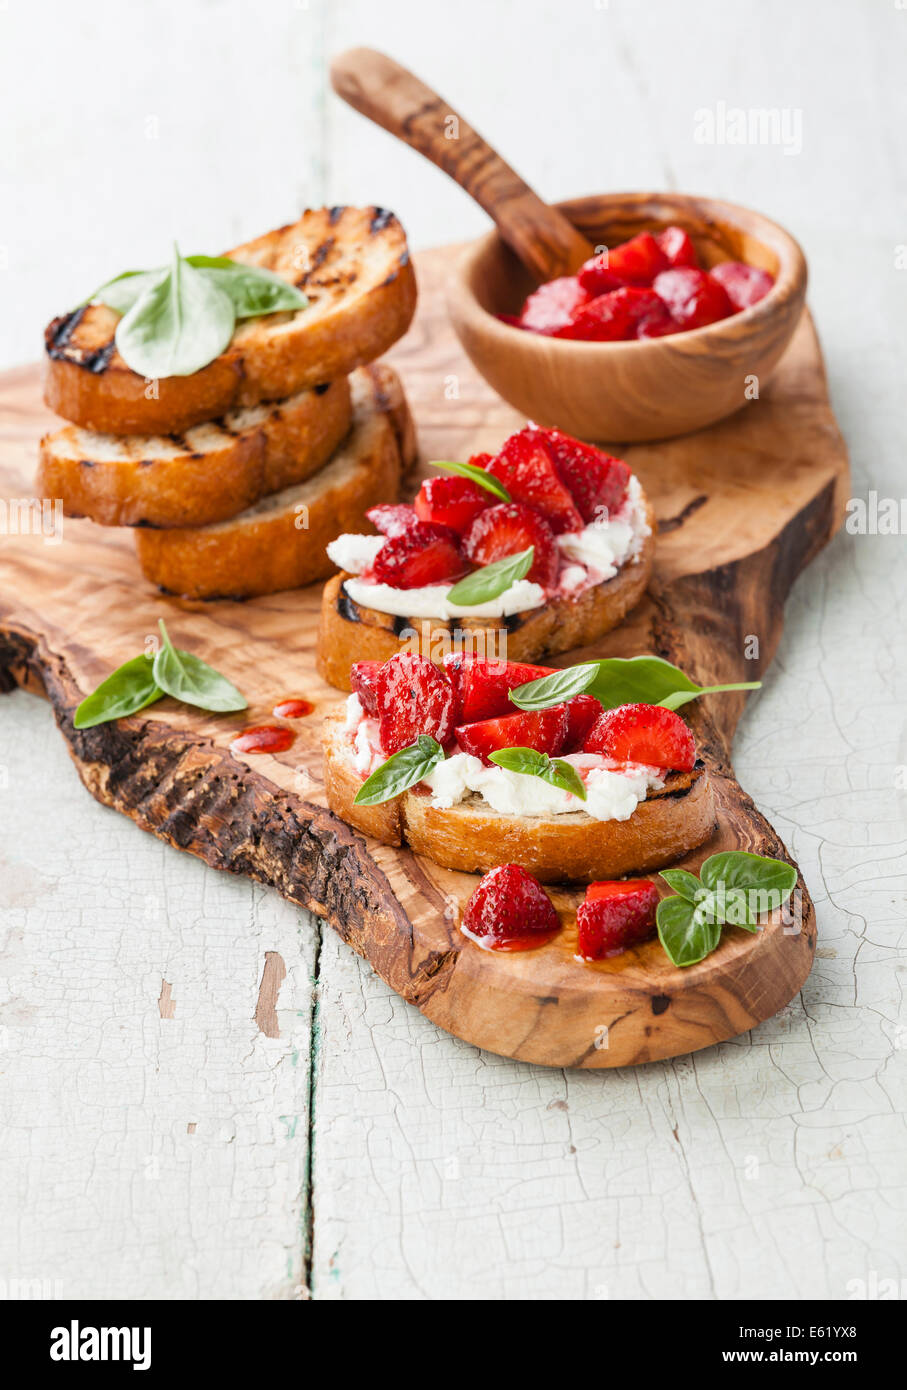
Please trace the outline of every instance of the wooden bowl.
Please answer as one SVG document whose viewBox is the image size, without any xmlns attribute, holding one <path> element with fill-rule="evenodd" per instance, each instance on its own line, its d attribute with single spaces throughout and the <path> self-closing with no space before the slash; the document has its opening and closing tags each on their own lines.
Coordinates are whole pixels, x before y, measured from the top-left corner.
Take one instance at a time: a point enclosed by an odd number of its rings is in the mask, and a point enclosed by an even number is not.
<svg viewBox="0 0 907 1390">
<path fill-rule="evenodd" d="M 727 259 L 741 260 L 771 272 L 775 287 L 759 304 L 714 324 L 665 338 L 640 341 L 591 343 L 545 337 L 504 324 L 495 315 L 518 313 L 525 297 L 536 285 L 496 231 L 468 246 L 448 286 L 448 308 L 459 339 L 476 368 L 503 398 L 533 421 L 591 440 L 636 442 L 665 438 L 699 429 L 732 414 L 762 389 L 785 349 L 802 314 L 807 280 L 806 260 L 798 243 L 781 227 L 754 211 L 716 200 L 683 194 L 639 194 L 594 195 L 557 204 L 570 220 L 597 247 L 614 246 L 640 232 L 677 224 L 690 234 L 705 268 Z"/>
</svg>

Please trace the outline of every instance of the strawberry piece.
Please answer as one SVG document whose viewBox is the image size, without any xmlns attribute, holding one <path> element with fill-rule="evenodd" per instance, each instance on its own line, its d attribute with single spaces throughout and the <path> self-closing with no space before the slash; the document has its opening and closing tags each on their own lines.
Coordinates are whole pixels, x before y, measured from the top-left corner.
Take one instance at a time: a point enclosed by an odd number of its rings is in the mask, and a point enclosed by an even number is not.
<svg viewBox="0 0 907 1390">
<path fill-rule="evenodd" d="M 560 927 L 560 921 L 549 896 L 533 876 L 517 864 L 504 864 L 493 869 L 482 878 L 466 904 L 461 927 L 468 936 L 491 949 L 511 949 L 544 944 Z"/>
<path fill-rule="evenodd" d="M 723 287 L 705 271 L 692 268 L 669 269 L 656 277 L 653 288 L 666 304 L 675 323 L 684 331 L 702 327 L 726 317 L 735 311 Z"/>
<path fill-rule="evenodd" d="M 568 721 L 567 706 L 560 704 L 541 711 L 519 711 L 510 715 L 458 726 L 455 731 L 458 744 L 462 750 L 488 763 L 490 753 L 504 748 L 526 747 L 555 756 L 562 750 Z"/>
<path fill-rule="evenodd" d="M 456 693 L 459 713 L 457 717 L 458 723 L 468 724 L 514 713 L 516 708 L 509 699 L 509 691 L 521 685 L 551 674 L 554 668 L 483 658 L 471 653 L 453 653 L 444 657 L 444 666 Z"/>
<path fill-rule="evenodd" d="M 601 517 L 603 507 L 610 513 L 619 509 L 625 499 L 631 470 L 623 461 L 609 455 L 594 446 L 575 439 L 555 429 L 545 432 L 546 444 L 553 458 L 557 473 L 570 492 L 586 525 Z"/>
<path fill-rule="evenodd" d="M 631 704 L 603 712 L 583 742 L 582 751 L 597 753 L 621 763 L 638 763 L 657 768 L 691 772 L 696 760 L 695 741 L 689 728 L 677 713 L 658 706 L 645 704 Z"/>
<path fill-rule="evenodd" d="M 455 700 L 453 688 L 446 675 L 427 658 L 407 652 L 399 652 L 381 666 L 375 684 L 380 744 L 385 753 L 390 755 L 414 743 L 419 734 L 428 734 L 443 745 L 450 740 L 454 726 Z"/>
<path fill-rule="evenodd" d="M 659 894 L 654 883 L 646 878 L 628 881 L 603 881 L 590 884 L 584 900 L 577 909 L 578 953 L 584 960 L 595 960 L 616 954 L 649 936 L 654 926 Z"/>
<path fill-rule="evenodd" d="M 472 455 L 468 461 L 470 465 L 477 468 L 486 469 L 488 465 L 492 460 L 495 455 L 485 452 Z"/>
<path fill-rule="evenodd" d="M 408 589 L 454 582 L 471 568 L 462 554 L 457 533 L 447 526 L 417 521 L 406 530 L 389 537 L 379 551 L 367 575 L 369 579 L 401 589 Z"/>
<path fill-rule="evenodd" d="M 624 284 L 650 286 L 656 275 L 669 268 L 669 260 L 651 232 L 643 232 L 610 250 L 608 254 L 608 270 Z"/>
<path fill-rule="evenodd" d="M 555 335 L 566 339 L 584 341 L 617 341 L 632 336 L 630 309 L 624 297 L 625 290 L 619 289 L 602 295 L 592 300 L 575 314 L 570 322 Z"/>
<path fill-rule="evenodd" d="M 492 494 L 469 479 L 459 475 L 434 477 L 423 482 L 414 502 L 415 515 L 422 521 L 436 523 L 449 527 L 460 535 L 465 534 L 477 516 L 494 501 Z"/>
<path fill-rule="evenodd" d="M 588 694 L 581 694 L 571 698 L 567 703 L 568 720 L 563 745 L 562 752 L 568 753 L 577 752 L 582 748 L 589 733 L 603 712 L 601 704 L 596 698 Z"/>
<path fill-rule="evenodd" d="M 544 517 L 532 507 L 519 503 L 501 503 L 487 509 L 478 516 L 463 541 L 466 556 L 477 566 L 485 566 L 534 546 L 535 550 L 532 566 L 526 578 L 549 590 L 556 587 L 559 565 L 559 555 L 553 531 Z"/>
<path fill-rule="evenodd" d="M 513 502 L 525 503 L 542 513 L 556 534 L 581 529 L 581 518 L 570 494 L 558 475 L 547 447 L 545 432 L 529 425 L 506 440 L 498 456 L 491 461 L 486 470 L 500 480 L 507 489 Z"/>
<path fill-rule="evenodd" d="M 699 268 L 699 263 L 696 251 L 691 239 L 684 229 L 673 224 L 656 235 L 655 239 L 671 267 L 684 267 Z"/>
<path fill-rule="evenodd" d="M 353 664 L 350 673 L 351 691 L 357 695 L 366 713 L 372 716 L 377 715 L 377 686 L 378 674 L 382 667 L 382 663 L 372 660 L 365 660 Z"/>
<path fill-rule="evenodd" d="M 624 282 L 609 268 L 609 252 L 604 252 L 585 262 L 580 268 L 576 277 L 580 285 L 584 289 L 592 296 L 599 296 L 620 287 Z"/>
<path fill-rule="evenodd" d="M 575 276 L 557 278 L 543 284 L 526 298 L 520 316 L 520 324 L 523 328 L 545 335 L 555 335 L 572 321 L 574 315 L 589 299 L 588 293 L 579 283 Z"/>
<path fill-rule="evenodd" d="M 774 278 L 767 272 L 756 267 L 740 262 L 728 261 L 715 266 L 709 273 L 711 279 L 721 285 L 735 310 L 740 311 L 758 302 L 768 294 L 774 284 Z"/>
<path fill-rule="evenodd" d="M 365 515 L 375 528 L 384 536 L 393 537 L 403 534 L 414 526 L 418 520 L 413 507 L 407 504 L 379 504 L 369 509 Z"/>
<path fill-rule="evenodd" d="M 640 317 L 636 327 L 635 334 L 638 341 L 666 336 L 682 331 L 672 317 L 666 305 L 661 300 L 659 307 Z"/>
</svg>

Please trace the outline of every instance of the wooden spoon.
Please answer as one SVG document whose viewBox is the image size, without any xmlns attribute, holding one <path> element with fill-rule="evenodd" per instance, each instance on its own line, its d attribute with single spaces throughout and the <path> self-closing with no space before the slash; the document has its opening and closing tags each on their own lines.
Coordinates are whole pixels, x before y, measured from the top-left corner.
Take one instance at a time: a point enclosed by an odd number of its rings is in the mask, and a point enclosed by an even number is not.
<svg viewBox="0 0 907 1390">
<path fill-rule="evenodd" d="M 361 47 L 342 52 L 331 64 L 331 79 L 335 92 L 354 108 L 419 152 L 454 179 L 493 219 L 504 239 L 538 282 L 573 273 L 594 254 L 594 247 L 559 210 L 545 204 L 530 187 L 447 102 L 396 61 L 376 50 Z"/>
</svg>

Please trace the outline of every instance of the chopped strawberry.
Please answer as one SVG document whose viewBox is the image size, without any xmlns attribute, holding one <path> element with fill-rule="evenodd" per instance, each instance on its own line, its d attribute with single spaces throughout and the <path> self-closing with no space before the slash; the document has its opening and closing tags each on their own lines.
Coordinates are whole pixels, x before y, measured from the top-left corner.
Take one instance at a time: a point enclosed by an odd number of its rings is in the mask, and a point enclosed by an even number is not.
<svg viewBox="0 0 907 1390">
<path fill-rule="evenodd" d="M 366 713 L 373 716 L 377 714 L 377 687 L 378 675 L 382 667 L 382 663 L 372 660 L 366 660 L 352 664 L 350 675 L 351 689 L 358 697 Z"/>
<path fill-rule="evenodd" d="M 715 266 L 709 273 L 711 279 L 721 285 L 734 309 L 738 311 L 750 307 L 766 296 L 774 284 L 774 278 L 767 272 L 754 266 L 740 262 L 728 261 Z"/>
<path fill-rule="evenodd" d="M 378 552 L 367 575 L 369 579 L 401 589 L 452 583 L 469 571 L 470 566 L 461 552 L 458 534 L 449 527 L 432 523 L 417 521 L 406 530 L 389 537 Z"/>
<path fill-rule="evenodd" d="M 668 269 L 669 261 L 664 251 L 650 232 L 643 232 L 610 250 L 608 254 L 608 270 L 624 284 L 651 286 L 656 275 Z"/>
<path fill-rule="evenodd" d="M 659 306 L 648 313 L 642 315 L 636 325 L 635 335 L 638 340 L 652 339 L 675 334 L 681 331 L 680 327 L 673 319 L 670 312 L 663 301 L 659 301 Z"/>
<path fill-rule="evenodd" d="M 492 503 L 494 495 L 467 478 L 455 475 L 434 477 L 423 482 L 414 502 L 415 513 L 421 521 L 437 523 L 449 527 L 460 535 L 464 535 L 476 517 Z"/>
<path fill-rule="evenodd" d="M 378 532 L 388 537 L 399 536 L 413 527 L 418 520 L 413 507 L 408 504 L 379 504 L 366 511 L 366 516 Z"/>
<path fill-rule="evenodd" d="M 699 263 L 696 251 L 691 239 L 684 229 L 675 225 L 671 225 L 655 236 L 656 242 L 672 267 L 686 267 L 699 268 Z"/>
<path fill-rule="evenodd" d="M 566 753 L 578 752 L 582 747 L 589 733 L 603 712 L 601 704 L 595 697 L 587 694 L 581 694 L 571 698 L 567 703 L 568 721 L 562 751 Z"/>
<path fill-rule="evenodd" d="M 559 565 L 559 554 L 553 531 L 544 517 L 532 507 L 519 503 L 501 503 L 485 510 L 478 516 L 464 540 L 465 553 L 475 566 L 485 566 L 534 546 L 534 559 L 527 578 L 547 589 L 556 587 Z"/>
<path fill-rule="evenodd" d="M 587 291 L 590 296 L 599 296 L 620 287 L 624 283 L 609 267 L 609 254 L 607 251 L 590 259 L 582 265 L 577 273 L 577 279 L 581 287 Z"/>
<path fill-rule="evenodd" d="M 655 884 L 647 879 L 624 881 L 605 881 L 589 884 L 584 901 L 577 908 L 578 953 L 584 960 L 595 960 L 616 954 L 649 936 L 654 926 L 659 897 Z"/>
<path fill-rule="evenodd" d="M 467 902 L 461 925 L 463 932 L 481 944 L 492 949 L 505 949 L 545 943 L 559 929 L 561 924 L 550 898 L 535 878 L 517 864 L 503 864 L 484 875 Z"/>
<path fill-rule="evenodd" d="M 458 726 L 456 730 L 456 738 L 462 750 L 487 762 L 489 754 L 502 748 L 521 747 L 529 748 L 555 756 L 562 750 L 568 721 L 567 705 L 561 704 L 538 711 L 520 711 L 506 716 Z"/>
<path fill-rule="evenodd" d="M 521 685 L 551 674 L 554 668 L 483 658 L 471 653 L 454 653 L 444 657 L 444 667 L 456 691 L 458 707 L 458 722 L 468 724 L 515 712 L 515 707 L 509 699 L 509 691 Z"/>
<path fill-rule="evenodd" d="M 570 322 L 556 334 L 561 338 L 583 341 L 616 341 L 625 339 L 631 335 L 631 319 L 628 305 L 623 297 L 624 291 L 620 289 L 599 296 L 577 311 Z"/>
<path fill-rule="evenodd" d="M 513 502 L 525 503 L 542 513 L 555 533 L 574 531 L 581 528 L 580 516 L 571 496 L 558 475 L 546 445 L 546 432 L 532 426 L 528 426 L 506 440 L 498 456 L 491 461 L 486 470 L 501 481 L 507 489 Z"/>
<path fill-rule="evenodd" d="M 492 460 L 495 455 L 485 452 L 481 452 L 471 456 L 468 461 L 470 465 L 477 468 L 486 469 L 488 465 Z"/>
<path fill-rule="evenodd" d="M 675 323 L 684 331 L 701 327 L 722 319 L 734 312 L 733 306 L 722 286 L 706 272 L 693 268 L 669 269 L 656 277 L 653 288 L 666 304 Z"/>
<path fill-rule="evenodd" d="M 589 299 L 588 293 L 579 283 L 574 275 L 555 279 L 545 283 L 527 297 L 520 314 L 520 323 L 523 328 L 546 335 L 554 335 L 571 322 L 575 314 Z"/>
<path fill-rule="evenodd" d="M 398 652 L 380 667 L 376 682 L 376 702 L 381 747 L 388 756 L 413 744 L 419 735 L 427 734 L 443 745 L 449 741 L 453 730 L 455 703 L 453 687 L 444 673 L 427 658 L 408 652 Z"/>
<path fill-rule="evenodd" d="M 630 470 L 624 462 L 610 456 L 594 446 L 575 439 L 557 430 L 545 431 L 545 439 L 559 477 L 570 492 L 586 525 L 600 517 L 603 507 L 611 513 L 620 507 L 626 496 Z"/>
<path fill-rule="evenodd" d="M 637 763 L 661 769 L 692 770 L 696 760 L 695 741 L 689 728 L 677 713 L 655 705 L 631 704 L 603 712 L 585 739 L 582 751 L 597 753 L 621 763 Z"/>
</svg>

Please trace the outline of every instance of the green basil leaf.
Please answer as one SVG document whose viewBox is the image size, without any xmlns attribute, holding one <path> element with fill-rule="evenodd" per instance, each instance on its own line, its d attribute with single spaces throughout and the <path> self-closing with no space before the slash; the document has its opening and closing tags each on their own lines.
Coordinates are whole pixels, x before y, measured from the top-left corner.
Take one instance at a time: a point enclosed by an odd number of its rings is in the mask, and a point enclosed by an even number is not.
<svg viewBox="0 0 907 1390">
<path fill-rule="evenodd" d="M 376 805 L 390 800 L 424 779 L 445 756 L 443 748 L 429 735 L 419 735 L 415 743 L 395 753 L 376 769 L 365 781 L 354 799 L 354 804 L 365 805 Z"/>
<path fill-rule="evenodd" d="M 308 297 L 282 277 L 260 267 L 246 265 L 226 257 L 213 257 L 195 255 L 185 258 L 188 264 L 199 270 L 231 299 L 237 318 L 256 317 L 283 311 L 293 312 L 308 307 Z"/>
<path fill-rule="evenodd" d="M 599 662 L 592 662 L 559 670 L 550 675 L 516 687 L 509 692 L 509 699 L 521 709 L 530 710 L 542 709 L 561 703 L 586 690 L 597 679 Z"/>
<path fill-rule="evenodd" d="M 161 619 L 159 625 L 164 642 L 154 658 L 154 679 L 164 692 L 186 703 L 212 712 L 231 712 L 247 708 L 247 702 L 239 690 L 225 677 L 198 657 L 188 652 L 176 649 L 171 642 L 164 623 Z"/>
<path fill-rule="evenodd" d="M 494 475 L 474 465 L 466 463 L 447 461 L 429 461 L 429 466 L 446 470 L 467 478 L 494 495 L 504 502 L 510 502 L 511 498 L 507 489 Z"/>
<path fill-rule="evenodd" d="M 696 875 L 682 869 L 669 869 L 661 871 L 660 875 L 674 890 L 689 901 L 695 904 L 706 892 Z"/>
<path fill-rule="evenodd" d="M 535 776 L 564 791 L 572 794 L 582 801 L 587 799 L 586 789 L 576 769 L 567 761 L 560 759 L 552 759 L 546 754 L 529 748 L 514 747 L 498 750 L 488 755 L 490 761 L 508 770 L 519 774 Z"/>
<path fill-rule="evenodd" d="M 164 692 L 154 680 L 152 660 L 143 655 L 126 662 L 115 670 L 89 695 L 77 707 L 73 720 L 74 727 L 80 729 L 88 728 L 135 713 L 161 698 Z"/>
<path fill-rule="evenodd" d="M 716 948 L 720 940 L 721 928 L 720 923 L 707 921 L 688 899 L 678 896 L 672 896 L 661 900 L 657 908 L 656 917 L 659 938 L 665 951 L 675 966 L 685 967 L 699 962 Z"/>
<path fill-rule="evenodd" d="M 234 308 L 230 297 L 201 272 L 182 260 L 175 246 L 170 268 L 160 280 L 142 293 L 118 324 L 116 334 L 116 346 L 127 365 L 134 371 L 148 378 L 161 378 L 191 375 L 218 357 L 230 342 L 235 324 Z"/>
<path fill-rule="evenodd" d="M 165 268 L 147 271 L 133 270 L 123 272 L 101 286 L 81 304 L 86 305 L 93 302 L 99 302 L 121 314 L 125 314 L 142 294 L 151 288 L 167 273 Z"/>
<path fill-rule="evenodd" d="M 468 575 L 453 587 L 447 596 L 448 602 L 460 607 L 474 606 L 490 601 L 504 593 L 514 583 L 524 578 L 531 568 L 534 557 L 534 545 L 529 548 L 479 569 Z"/>
<path fill-rule="evenodd" d="M 610 658 L 569 670 L 595 670 L 572 693 L 586 691 L 599 700 L 605 710 L 633 703 L 656 704 L 674 710 L 704 694 L 760 688 L 761 682 L 740 683 L 705 687 L 699 686 L 677 667 L 659 657 L 639 656 L 632 658 Z M 545 680 L 553 683 L 548 693 L 538 690 L 545 682 L 533 682 L 511 693 L 511 699 L 522 708 L 544 708 L 566 697 L 554 691 L 561 689 L 550 676 Z M 531 688 L 534 703 L 528 706 L 522 703 L 524 692 Z M 558 674 L 565 678 L 566 672 Z"/>
<path fill-rule="evenodd" d="M 742 851 L 728 851 L 711 856 L 701 865 L 700 876 L 704 885 L 714 891 L 721 891 L 726 895 L 735 890 L 744 890 L 748 904 L 747 921 L 735 923 L 739 925 L 755 924 L 760 916 L 777 909 L 788 899 L 796 886 L 797 873 L 793 866 L 783 861 Z"/>
</svg>

